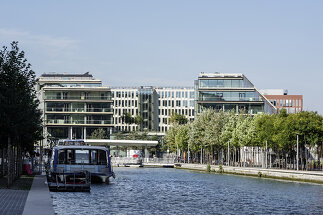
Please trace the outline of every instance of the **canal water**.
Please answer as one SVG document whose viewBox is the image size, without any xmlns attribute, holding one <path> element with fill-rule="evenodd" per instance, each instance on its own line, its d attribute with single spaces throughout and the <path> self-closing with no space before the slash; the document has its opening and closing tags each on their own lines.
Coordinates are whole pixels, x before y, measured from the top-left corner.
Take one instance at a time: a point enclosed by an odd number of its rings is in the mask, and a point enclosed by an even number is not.
<svg viewBox="0 0 323 215">
<path fill-rule="evenodd" d="M 60 192 L 52 193 L 53 199 L 54 209 L 57 214 L 85 214 L 89 215 L 96 214 L 323 214 L 323 185 L 309 184 L 305 183 L 281 181 L 241 176 L 212 174 L 185 170 L 158 168 L 131 168 L 114 168 L 116 175 L 116 179 L 111 179 L 111 185 L 100 184 L 91 186 L 91 193 L 86 193 Z"/>
</svg>

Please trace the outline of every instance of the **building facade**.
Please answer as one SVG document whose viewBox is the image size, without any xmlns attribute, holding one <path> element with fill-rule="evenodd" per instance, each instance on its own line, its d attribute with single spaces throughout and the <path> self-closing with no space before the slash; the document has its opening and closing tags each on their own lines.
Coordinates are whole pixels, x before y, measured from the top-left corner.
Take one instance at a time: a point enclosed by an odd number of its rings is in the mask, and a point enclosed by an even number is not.
<svg viewBox="0 0 323 215">
<path fill-rule="evenodd" d="M 276 108 L 270 103 L 268 99 L 264 97 L 246 77 L 242 74 L 234 74 L 212 73 L 201 73 L 199 76 L 197 81 L 195 81 L 195 109 L 197 114 L 208 108 L 212 108 L 218 111 L 230 111 L 232 110 L 238 113 L 242 111 L 249 114 L 268 113 L 271 114 L 276 112 Z"/>
<path fill-rule="evenodd" d="M 135 88 L 112 88 L 114 108 L 114 123 L 116 131 L 134 131 L 139 130 L 151 132 L 165 133 L 171 126 L 169 119 L 173 113 L 181 114 L 186 116 L 190 120 L 194 120 L 194 89 L 182 87 L 175 88 L 167 87 L 142 87 Z M 142 121 L 139 123 L 126 123 L 123 117 L 125 113 L 129 113 L 133 118 L 140 117 Z"/>
<path fill-rule="evenodd" d="M 287 90 L 279 89 L 267 89 L 259 91 L 276 107 L 277 111 L 284 109 L 289 113 L 297 113 L 303 111 L 303 95 L 288 95 L 288 91 Z"/>
<path fill-rule="evenodd" d="M 111 89 L 107 87 L 103 87 L 100 80 L 94 79 L 92 75 L 87 73 L 83 74 L 44 74 L 39 77 L 37 87 L 40 103 L 40 107 L 43 113 L 44 129 L 44 135 L 46 140 L 51 137 L 61 139 L 85 139 L 91 136 L 92 132 L 97 129 L 100 128 L 104 129 L 108 136 L 111 132 L 113 127 L 113 111 Z"/>
<path fill-rule="evenodd" d="M 169 88 L 171 87 L 160 87 L 156 88 L 159 100 L 158 111 L 158 117 L 159 121 L 158 132 L 165 133 L 170 129 L 171 125 L 169 120 L 172 114 L 175 113 L 183 115 L 189 120 L 192 121 L 194 120 L 194 99 L 195 97 L 194 92 L 194 88 L 186 87 L 181 88 L 179 87 Z"/>
</svg>

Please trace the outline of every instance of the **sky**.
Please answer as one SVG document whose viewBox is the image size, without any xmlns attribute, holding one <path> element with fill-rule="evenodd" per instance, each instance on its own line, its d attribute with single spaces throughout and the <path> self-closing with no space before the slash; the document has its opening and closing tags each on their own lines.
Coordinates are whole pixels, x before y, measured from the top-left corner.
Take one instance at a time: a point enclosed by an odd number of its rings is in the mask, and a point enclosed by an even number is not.
<svg viewBox="0 0 323 215">
<path fill-rule="evenodd" d="M 287 89 L 290 95 L 303 95 L 305 109 L 323 114 L 323 1 L 305 0 L 225 0 L 161 0 L 125 0 L 115 1 L 101 0 L 89 1 L 75 0 L 37 1 L 1 0 L 0 27 L 0 45 L 9 47 L 11 41 L 19 41 L 19 47 L 25 51 L 25 56 L 38 76 L 44 73 L 81 73 L 90 72 L 95 77 L 102 80 L 105 86 L 192 86 L 200 73 L 242 73 L 259 89 Z"/>
</svg>

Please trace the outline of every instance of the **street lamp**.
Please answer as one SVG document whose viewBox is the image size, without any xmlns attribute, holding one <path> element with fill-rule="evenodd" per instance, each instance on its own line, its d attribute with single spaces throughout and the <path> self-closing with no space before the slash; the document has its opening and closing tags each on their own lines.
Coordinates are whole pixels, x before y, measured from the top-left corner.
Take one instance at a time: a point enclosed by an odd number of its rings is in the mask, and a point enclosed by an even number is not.
<svg viewBox="0 0 323 215">
<path fill-rule="evenodd" d="M 297 132 L 297 172 L 299 169 L 299 135 Z"/>
</svg>

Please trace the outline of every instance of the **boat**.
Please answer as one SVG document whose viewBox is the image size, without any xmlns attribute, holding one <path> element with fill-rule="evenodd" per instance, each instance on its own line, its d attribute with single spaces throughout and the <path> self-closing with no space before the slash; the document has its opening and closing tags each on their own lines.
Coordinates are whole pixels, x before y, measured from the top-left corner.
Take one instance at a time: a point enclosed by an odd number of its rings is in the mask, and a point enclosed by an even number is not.
<svg viewBox="0 0 323 215">
<path fill-rule="evenodd" d="M 53 148 L 49 165 L 48 178 L 48 183 L 51 191 L 68 191 L 72 190 L 77 191 L 90 191 L 90 183 L 104 183 L 109 184 L 110 177 L 115 177 L 111 163 L 110 152 L 108 148 L 99 146 L 90 146 L 85 144 L 83 140 L 60 140 L 58 145 Z"/>
</svg>

